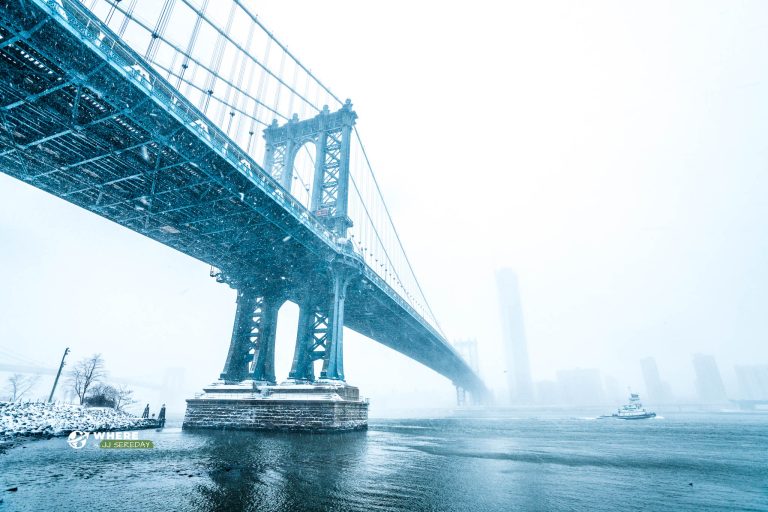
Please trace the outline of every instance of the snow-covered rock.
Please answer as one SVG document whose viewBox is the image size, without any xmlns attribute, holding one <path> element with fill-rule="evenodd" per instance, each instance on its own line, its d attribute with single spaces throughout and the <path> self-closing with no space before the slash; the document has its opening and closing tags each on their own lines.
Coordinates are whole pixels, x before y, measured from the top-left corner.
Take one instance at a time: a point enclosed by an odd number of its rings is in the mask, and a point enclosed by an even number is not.
<svg viewBox="0 0 768 512">
<path fill-rule="evenodd" d="M 156 427 L 156 421 L 152 419 L 144 419 L 133 416 L 127 413 L 108 408 L 96 408 L 77 405 L 27 402 L 23 403 L 0 402 L 0 443 L 7 442 L 23 436 L 37 436 L 42 437 L 66 435 L 75 430 L 86 431 L 133 430 Z"/>
</svg>

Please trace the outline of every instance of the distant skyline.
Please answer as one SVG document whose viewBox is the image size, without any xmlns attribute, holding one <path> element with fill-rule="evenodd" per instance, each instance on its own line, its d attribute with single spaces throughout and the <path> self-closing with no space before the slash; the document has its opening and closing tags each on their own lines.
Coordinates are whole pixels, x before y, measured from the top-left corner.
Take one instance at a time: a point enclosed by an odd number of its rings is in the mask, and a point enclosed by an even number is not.
<svg viewBox="0 0 768 512">
<path fill-rule="evenodd" d="M 495 391 L 506 387 L 495 278 L 496 268 L 511 267 L 518 273 L 533 381 L 555 381 L 559 369 L 598 368 L 624 388 L 644 385 L 639 359 L 651 355 L 677 397 L 696 397 L 693 353 L 714 355 L 727 390 L 739 388 L 735 366 L 768 364 L 768 201 L 768 67 L 766 63 L 768 2 L 518 2 L 365 4 L 348 0 L 333 3 L 265 1 L 258 4 L 259 18 L 340 97 L 353 99 L 366 149 L 417 276 L 449 339 L 477 338 L 480 372 Z M 234 292 L 208 278 L 208 266 L 0 174 L 0 343 L 27 357 L 55 367 L 65 346 L 71 346 L 73 360 L 101 351 L 115 375 L 161 380 L 166 367 L 184 367 L 189 394 L 220 374 L 235 312 Z M 451 405 L 456 392 L 444 377 L 353 333 L 345 341 L 347 378 L 379 407 Z M 286 378 L 295 336 L 296 306 L 288 303 L 281 311 L 277 345 L 278 378 Z"/>
</svg>

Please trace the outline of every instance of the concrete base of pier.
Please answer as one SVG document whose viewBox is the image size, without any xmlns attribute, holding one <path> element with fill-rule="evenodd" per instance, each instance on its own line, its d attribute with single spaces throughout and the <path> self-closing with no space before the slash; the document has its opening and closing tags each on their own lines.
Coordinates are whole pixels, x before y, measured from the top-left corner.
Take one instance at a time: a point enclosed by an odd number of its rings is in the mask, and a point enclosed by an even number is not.
<svg viewBox="0 0 768 512">
<path fill-rule="evenodd" d="M 184 429 L 269 430 L 302 431 L 345 431 L 366 429 L 368 424 L 368 400 L 360 398 L 358 388 L 335 381 L 321 381 L 309 384 L 287 382 L 276 386 L 252 381 L 229 384 L 220 381 L 205 388 L 203 394 L 187 400 L 187 407 L 183 425 Z"/>
</svg>

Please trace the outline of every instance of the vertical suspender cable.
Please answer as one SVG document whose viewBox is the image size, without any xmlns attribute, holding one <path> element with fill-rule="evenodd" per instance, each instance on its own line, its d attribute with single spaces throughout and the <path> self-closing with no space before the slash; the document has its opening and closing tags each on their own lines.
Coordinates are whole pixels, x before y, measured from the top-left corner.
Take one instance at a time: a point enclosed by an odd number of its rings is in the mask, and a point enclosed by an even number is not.
<svg viewBox="0 0 768 512">
<path fill-rule="evenodd" d="M 197 40 L 202 22 L 202 18 L 197 15 L 195 22 L 187 47 L 186 52 L 184 52 L 184 59 L 182 63 L 177 83 L 176 88 L 180 88 L 185 73 L 189 66 L 190 58 L 194 49 L 195 44 Z M 200 10 L 204 14 L 207 9 L 209 0 L 204 0 Z"/>
<path fill-rule="evenodd" d="M 206 114 L 210 102 L 210 98 L 213 94 L 214 90 L 213 90 L 218 77 L 219 70 L 221 65 L 225 46 L 228 39 L 224 34 L 230 30 L 234 16 L 235 10 L 235 4 L 232 4 L 224 33 L 219 33 L 213 53 L 211 57 L 211 62 L 210 67 L 212 71 L 209 74 L 206 86 L 206 96 L 202 110 Z"/>
<path fill-rule="evenodd" d="M 279 104 L 281 88 L 279 82 L 276 86 L 275 97 L 273 105 L 273 110 L 279 110 Z M 286 56 L 285 52 L 282 52 L 281 56 L 279 72 L 277 73 L 282 81 L 282 75 L 285 62 L 285 58 Z M 290 113 L 289 116 L 290 118 Z"/>
<path fill-rule="evenodd" d="M 246 63 L 245 55 L 243 56 L 240 75 L 239 75 L 237 84 L 239 88 L 243 87 L 243 83 L 245 75 L 245 69 L 248 68 L 248 77 L 245 81 L 246 84 L 251 84 L 253 73 L 255 69 L 254 66 Z M 240 110 L 245 111 L 247 106 L 247 96 L 239 93 L 235 106 Z M 252 23 L 249 27 L 249 31 L 245 47 L 247 52 L 251 52 L 251 47 L 253 40 L 253 36 L 255 27 Z M 238 119 L 236 134 L 240 132 L 243 116 Z"/>
<path fill-rule="evenodd" d="M 164 33 L 173 10 L 175 0 L 165 0 L 159 16 L 156 22 L 155 27 L 151 35 L 150 40 L 145 53 L 145 59 L 150 62 L 154 61 L 159 43 L 159 39 Z"/>
<path fill-rule="evenodd" d="M 286 111 L 290 117 L 293 115 L 293 108 L 294 100 L 296 96 L 295 94 L 291 93 L 289 99 L 288 107 Z M 294 70 L 292 82 L 292 89 L 295 90 L 298 77 L 298 67 L 294 65 Z"/>
<path fill-rule="evenodd" d="M 121 39 L 122 39 L 129 22 L 132 16 L 136 6 L 137 0 L 132 0 L 127 9 L 127 13 L 125 17 L 118 33 Z M 116 7 L 116 2 L 114 3 L 115 7 Z"/>
<path fill-rule="evenodd" d="M 405 251 L 401 240 L 392 220 L 391 215 L 385 203 L 378 183 L 373 172 L 371 164 L 364 146 L 362 142 L 356 126 L 354 130 L 357 141 L 364 157 L 374 185 L 379 197 L 381 197 L 385 213 L 404 258 L 417 289 L 423 299 L 424 305 L 436 327 L 444 337 L 446 336 L 438 322 L 427 300 L 418 280 L 416 280 L 414 271 Z"/>
<path fill-rule="evenodd" d="M 255 120 L 259 119 L 259 107 L 260 105 L 257 101 L 254 105 L 253 116 L 254 121 L 251 124 L 249 131 L 249 141 L 246 150 L 247 153 L 253 155 L 251 151 L 254 137 L 257 137 L 257 141 L 261 139 L 255 132 Z M 260 101 L 264 94 L 264 90 L 267 74 L 262 70 L 260 73 L 259 81 L 256 96 Z M 271 39 L 268 39 L 265 49 L 263 61 L 268 63 L 272 41 Z M 255 147 L 253 146 L 254 151 L 258 145 L 258 141 Z M 264 124 L 269 124 L 267 119 Z"/>
</svg>

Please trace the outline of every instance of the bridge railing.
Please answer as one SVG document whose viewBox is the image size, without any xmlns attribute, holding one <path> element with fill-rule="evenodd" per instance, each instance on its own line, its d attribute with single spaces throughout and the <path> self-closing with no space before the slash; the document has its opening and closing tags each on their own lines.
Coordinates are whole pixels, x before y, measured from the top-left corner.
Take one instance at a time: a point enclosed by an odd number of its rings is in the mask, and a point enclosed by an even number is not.
<svg viewBox="0 0 768 512">
<path fill-rule="evenodd" d="M 52 16 L 58 16 L 75 31 L 81 39 L 101 52 L 107 60 L 115 64 L 118 71 L 138 85 L 149 95 L 169 107 L 171 111 L 182 123 L 195 132 L 217 153 L 321 239 L 332 249 L 338 253 L 350 253 L 346 239 L 339 240 L 323 224 L 313 217 L 304 205 L 285 189 L 220 129 L 151 67 L 132 49 L 123 43 L 102 21 L 76 0 L 33 0 L 45 7 Z M 446 340 L 425 316 L 393 289 L 391 285 L 365 262 L 364 273 L 366 279 L 373 283 L 439 339 Z M 361 259 L 359 254 L 353 253 Z"/>
</svg>

